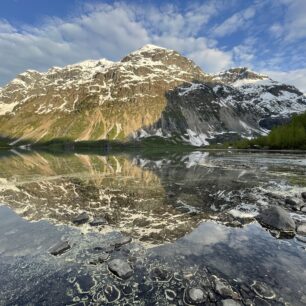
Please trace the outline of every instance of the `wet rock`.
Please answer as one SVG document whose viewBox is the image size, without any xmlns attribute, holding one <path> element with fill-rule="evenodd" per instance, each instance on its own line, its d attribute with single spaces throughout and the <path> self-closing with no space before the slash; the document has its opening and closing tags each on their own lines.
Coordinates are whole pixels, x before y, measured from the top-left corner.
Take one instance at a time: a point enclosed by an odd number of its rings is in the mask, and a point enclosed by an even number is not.
<svg viewBox="0 0 306 306">
<path fill-rule="evenodd" d="M 108 302 L 109 303 L 113 303 L 119 300 L 121 295 L 120 291 L 116 286 L 112 285 L 106 285 L 104 289 L 104 294 Z"/>
<path fill-rule="evenodd" d="M 304 201 L 306 201 L 306 192 L 302 192 L 301 195 Z"/>
<path fill-rule="evenodd" d="M 87 222 L 88 222 L 89 218 L 89 217 L 86 212 L 84 212 L 82 213 L 76 217 L 72 219 L 72 222 L 77 225 L 83 224 Z"/>
<path fill-rule="evenodd" d="M 306 223 L 304 223 L 297 226 L 297 233 L 300 235 L 306 235 Z"/>
<path fill-rule="evenodd" d="M 119 238 L 118 238 L 112 242 L 112 244 L 115 248 L 119 248 L 124 245 L 130 243 L 132 240 L 132 238 L 128 236 L 124 236 Z"/>
<path fill-rule="evenodd" d="M 266 299 L 273 299 L 275 296 L 275 294 L 273 290 L 266 284 L 262 282 L 256 281 L 251 285 L 251 287 L 255 293 L 256 294 L 260 297 Z"/>
<path fill-rule="evenodd" d="M 106 219 L 102 217 L 98 218 L 94 218 L 89 224 L 92 226 L 96 226 L 107 225 L 108 223 Z"/>
<path fill-rule="evenodd" d="M 290 198 L 286 198 L 285 200 L 285 204 L 289 205 L 292 209 L 296 211 L 300 210 L 301 206 L 301 205 L 292 199 Z"/>
<path fill-rule="evenodd" d="M 133 270 L 130 265 L 130 264 L 120 259 L 113 259 L 108 263 L 108 267 L 111 272 L 120 278 L 125 279 L 127 279 L 132 276 L 133 272 Z"/>
<path fill-rule="evenodd" d="M 110 258 L 110 254 L 108 253 L 102 253 L 90 259 L 89 263 L 93 265 L 101 264 L 102 263 L 106 261 Z"/>
<path fill-rule="evenodd" d="M 207 296 L 203 290 L 202 288 L 192 287 L 194 288 L 187 288 L 185 291 L 184 298 L 186 303 L 189 304 L 195 305 L 204 303 L 206 301 L 207 297 Z"/>
<path fill-rule="evenodd" d="M 221 301 L 222 305 L 223 306 L 238 306 L 242 305 L 241 303 L 232 299 L 226 299 Z"/>
<path fill-rule="evenodd" d="M 254 299 L 254 301 L 252 305 L 261 306 L 270 306 L 271 304 L 267 301 L 261 298 L 257 297 Z"/>
<path fill-rule="evenodd" d="M 172 278 L 172 274 L 169 270 L 158 267 L 154 267 L 156 268 L 153 268 L 150 274 L 152 280 L 159 282 L 168 282 Z"/>
<path fill-rule="evenodd" d="M 306 243 L 306 237 L 305 236 L 301 236 L 297 235 L 294 237 L 299 241 L 303 243 Z"/>
<path fill-rule="evenodd" d="M 240 295 L 232 289 L 232 288 L 225 280 L 217 278 L 216 276 L 213 276 L 214 289 L 216 293 L 220 295 L 221 297 L 226 298 L 239 299 L 240 297 Z"/>
<path fill-rule="evenodd" d="M 175 193 L 173 192 L 168 192 L 167 196 L 170 198 L 171 198 L 175 197 Z"/>
<path fill-rule="evenodd" d="M 172 290 L 168 289 L 166 289 L 165 292 L 165 296 L 168 301 L 174 301 L 176 297 L 176 292 Z"/>
<path fill-rule="evenodd" d="M 63 254 L 65 252 L 71 248 L 68 242 L 66 241 L 61 241 L 59 242 L 50 249 L 50 253 L 55 256 Z"/>
<path fill-rule="evenodd" d="M 292 219 L 287 211 L 280 207 L 276 206 L 271 206 L 260 213 L 256 218 L 262 225 L 272 229 L 275 229 L 283 233 L 294 233 L 295 229 L 295 223 L 293 219 Z"/>
</svg>

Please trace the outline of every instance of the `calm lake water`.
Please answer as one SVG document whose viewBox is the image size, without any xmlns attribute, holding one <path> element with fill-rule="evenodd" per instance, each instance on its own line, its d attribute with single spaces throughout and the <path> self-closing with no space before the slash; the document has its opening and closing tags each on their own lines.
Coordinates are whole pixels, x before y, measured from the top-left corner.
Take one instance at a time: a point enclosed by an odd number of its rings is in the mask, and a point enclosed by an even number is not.
<svg viewBox="0 0 306 306">
<path fill-rule="evenodd" d="M 306 191 L 306 155 L 267 153 L 211 152 L 198 151 L 172 154 L 171 152 L 157 153 L 140 152 L 111 155 L 67 152 L 62 154 L 26 151 L 1 152 L 0 161 L 0 299 L 0 305 L 175 305 L 194 304 L 188 293 L 190 288 L 200 288 L 206 297 L 197 303 L 203 305 L 306 305 L 306 236 L 298 235 L 289 239 L 278 239 L 276 233 L 262 227 L 254 218 L 260 210 L 270 205 L 279 205 L 284 207 L 296 222 L 306 222 L 306 212 L 295 211 L 286 205 L 284 199 L 289 197 L 302 205 L 301 192 Z M 132 269 L 132 275 L 126 279 L 119 278 L 110 271 L 107 263 L 118 258 L 127 263 Z M 50 255 L 50 248 L 60 241 L 67 241 L 71 248 L 59 256 Z M 216 285 L 216 279 L 224 281 L 234 294 L 221 294 Z M 72 222 L 75 217 L 85 212 L 90 219 L 83 224 L 77 225 Z M 94 226 L 89 223 L 96 218 L 103 218 L 108 224 Z M 131 237 L 132 241 L 121 243 L 122 237 Z M 237 304 L 225 304 L 228 299 L 235 299 Z M 103 261 L 99 259 L 102 253 L 105 257 Z"/>
</svg>

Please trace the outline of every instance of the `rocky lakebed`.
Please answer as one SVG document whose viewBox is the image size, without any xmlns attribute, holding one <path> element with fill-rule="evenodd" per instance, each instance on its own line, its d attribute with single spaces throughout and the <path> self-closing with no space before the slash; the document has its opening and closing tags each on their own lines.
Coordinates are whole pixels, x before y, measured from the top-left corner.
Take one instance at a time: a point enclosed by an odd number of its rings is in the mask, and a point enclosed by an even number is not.
<svg viewBox="0 0 306 306">
<path fill-rule="evenodd" d="M 112 155 L 94 152 L 64 152 L 55 154 L 23 150 L 11 150 L 0 155 L 0 296 L 0 305 L 221 305 L 225 306 L 252 305 L 306 305 L 306 154 L 227 151 L 200 151 L 176 153 L 168 152 L 131 152 Z"/>
</svg>

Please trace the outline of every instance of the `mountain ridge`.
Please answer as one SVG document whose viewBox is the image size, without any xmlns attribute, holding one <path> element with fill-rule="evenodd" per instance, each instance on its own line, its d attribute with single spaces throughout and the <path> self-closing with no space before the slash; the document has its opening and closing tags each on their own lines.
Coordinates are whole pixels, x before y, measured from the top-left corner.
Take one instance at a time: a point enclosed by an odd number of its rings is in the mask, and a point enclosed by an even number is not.
<svg viewBox="0 0 306 306">
<path fill-rule="evenodd" d="M 60 68 L 55 66 L 43 73 L 33 70 L 29 70 L 19 75 L 7 85 L 0 89 L 0 135 L 17 139 L 14 144 L 26 139 L 32 142 L 48 141 L 54 138 L 60 138 L 74 140 L 89 140 L 112 139 L 124 141 L 146 137 L 155 136 L 170 138 L 175 142 L 185 142 L 199 146 L 233 137 L 251 137 L 266 133 L 274 125 L 288 119 L 293 113 L 300 113 L 306 110 L 306 97 L 293 86 L 274 81 L 265 75 L 258 74 L 244 67 L 232 68 L 217 74 L 207 74 L 192 61 L 173 50 L 151 45 L 145 46 L 127 55 L 120 62 L 113 62 L 105 59 L 85 61 Z"/>
</svg>

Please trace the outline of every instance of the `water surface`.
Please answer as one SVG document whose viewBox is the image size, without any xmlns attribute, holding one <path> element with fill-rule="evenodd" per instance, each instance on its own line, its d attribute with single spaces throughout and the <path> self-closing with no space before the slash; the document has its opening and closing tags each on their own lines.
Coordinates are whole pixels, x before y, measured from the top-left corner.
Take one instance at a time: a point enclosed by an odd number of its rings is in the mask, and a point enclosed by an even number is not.
<svg viewBox="0 0 306 306">
<path fill-rule="evenodd" d="M 302 204 L 301 192 L 306 190 L 306 155 L 226 152 L 205 152 L 199 151 L 182 153 L 144 154 L 140 152 L 111 155 L 69 152 L 64 154 L 51 154 L 46 152 L 14 151 L 0 157 L 0 266 L 2 278 L 0 282 L 0 304 L 78 305 L 105 304 L 177 304 L 186 303 L 186 290 L 191 287 L 210 287 L 214 275 L 227 281 L 242 297 L 241 302 L 265 303 L 252 289 L 255 282 L 262 282 L 274 292 L 273 298 L 264 297 L 265 302 L 274 305 L 303 305 L 306 301 L 306 237 L 300 236 L 285 240 L 276 238 L 276 234 L 267 230 L 257 223 L 254 218 L 260 209 L 272 204 L 284 206 L 298 222 L 306 221 L 306 213 L 293 211 L 283 203 L 286 196 Z M 121 258 L 130 263 L 134 271 L 132 277 L 127 280 L 118 279 L 107 269 L 107 263 L 90 264 L 97 255 L 97 247 L 110 252 L 110 259 Z M 90 218 L 103 217 L 109 224 L 101 226 L 91 226 L 87 223 L 77 226 L 72 223 L 73 218 L 84 211 Z M 60 240 L 68 240 L 72 249 L 59 256 L 52 256 L 48 250 Z M 109 250 L 115 240 L 123 236 L 132 237 L 132 242 L 114 250 Z M 217 294 L 210 301 L 213 305 L 225 298 Z M 160 280 L 153 275 L 157 267 L 164 272 Z M 249 288 L 246 295 L 244 286 Z"/>
</svg>

